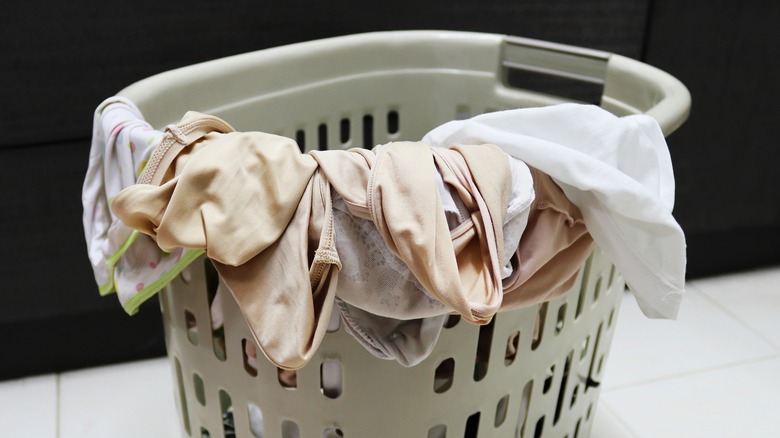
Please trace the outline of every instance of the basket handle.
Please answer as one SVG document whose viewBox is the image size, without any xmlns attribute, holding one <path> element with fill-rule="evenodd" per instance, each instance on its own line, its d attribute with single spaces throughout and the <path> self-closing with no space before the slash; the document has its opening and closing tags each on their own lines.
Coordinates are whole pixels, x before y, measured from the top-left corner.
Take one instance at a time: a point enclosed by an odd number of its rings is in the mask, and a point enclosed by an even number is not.
<svg viewBox="0 0 780 438">
<path fill-rule="evenodd" d="M 520 70 L 594 84 L 603 87 L 601 98 L 601 106 L 618 115 L 624 115 L 644 113 L 653 117 L 657 120 L 664 134 L 669 135 L 682 125 L 688 117 L 691 101 L 690 93 L 681 82 L 666 72 L 641 62 L 619 55 L 596 50 L 520 37 L 506 36 L 504 40 L 501 64 L 506 69 Z"/>
</svg>

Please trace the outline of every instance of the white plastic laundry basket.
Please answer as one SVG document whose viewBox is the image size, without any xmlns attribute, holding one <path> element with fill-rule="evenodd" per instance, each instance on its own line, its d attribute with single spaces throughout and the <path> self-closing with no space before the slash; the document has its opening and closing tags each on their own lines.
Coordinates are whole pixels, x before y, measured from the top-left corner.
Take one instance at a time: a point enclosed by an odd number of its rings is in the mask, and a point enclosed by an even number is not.
<svg viewBox="0 0 780 438">
<path fill-rule="evenodd" d="M 585 437 L 589 435 L 624 283 L 621 276 L 597 248 L 584 265 L 571 292 L 542 305 L 498 314 L 489 325 L 479 327 L 450 316 L 431 356 L 411 369 L 372 356 L 333 321 L 329 333 L 311 362 L 294 376 L 284 375 L 261 356 L 254 367 L 246 355 L 245 343 L 253 341 L 235 302 L 228 296 L 224 303 L 225 329 L 212 330 L 210 308 L 218 281 L 207 259 L 199 260 L 160 294 L 168 352 L 174 375 L 176 399 L 184 437 L 312 437 Z M 178 121 L 187 109 L 221 116 L 239 130 L 258 130 L 292 137 L 305 149 L 367 147 L 393 140 L 418 140 L 430 129 L 449 120 L 501 109 L 547 105 L 571 100 L 539 90 L 548 83 L 537 79 L 543 75 L 578 83 L 573 90 L 595 89 L 598 104 L 618 115 L 646 113 L 656 118 L 667 135 L 686 119 L 691 97 L 679 81 L 658 69 L 618 55 L 550 43 L 491 34 L 417 31 L 364 34 L 304 43 L 222 59 L 167 72 L 136 83 L 119 93 L 136 102 L 149 122 L 159 128 Z M 249 424 L 261 414 L 262 426 Z"/>
</svg>

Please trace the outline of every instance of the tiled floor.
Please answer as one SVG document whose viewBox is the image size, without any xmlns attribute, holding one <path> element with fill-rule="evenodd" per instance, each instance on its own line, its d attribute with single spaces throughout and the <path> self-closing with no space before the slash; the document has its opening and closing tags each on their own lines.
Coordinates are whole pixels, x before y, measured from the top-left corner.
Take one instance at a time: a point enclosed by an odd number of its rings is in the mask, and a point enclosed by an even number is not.
<svg viewBox="0 0 780 438">
<path fill-rule="evenodd" d="M 627 293 L 621 310 L 592 434 L 595 438 L 650 437 L 757 437 L 780 436 L 777 408 L 780 404 L 780 267 L 752 272 L 692 281 L 677 322 L 649 320 L 642 316 L 633 298 Z M 0 437 L 88 438 L 97 437 L 173 437 L 179 434 L 172 392 L 171 372 L 165 358 L 113 366 L 0 382 Z"/>
</svg>

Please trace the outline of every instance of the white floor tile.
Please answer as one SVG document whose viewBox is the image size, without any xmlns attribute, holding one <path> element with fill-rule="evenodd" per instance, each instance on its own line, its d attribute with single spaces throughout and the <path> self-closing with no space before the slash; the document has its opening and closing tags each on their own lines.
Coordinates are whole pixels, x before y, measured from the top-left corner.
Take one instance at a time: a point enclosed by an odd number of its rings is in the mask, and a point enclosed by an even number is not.
<svg viewBox="0 0 780 438">
<path fill-rule="evenodd" d="M 630 430 L 613 412 L 606 402 L 603 399 L 599 401 L 590 435 L 591 438 L 636 438 L 635 433 Z"/>
<path fill-rule="evenodd" d="M 167 359 L 163 358 L 72 372 L 62 374 L 60 378 L 60 438 L 125 437 L 174 437 L 181 436 L 174 401 L 171 371 Z"/>
<path fill-rule="evenodd" d="M 658 379 L 672 377 L 682 374 L 777 355 L 777 350 L 765 340 L 758 337 L 741 323 L 695 290 L 691 289 L 686 295 L 677 321 L 649 319 L 642 314 L 632 296 L 628 293 L 623 299 L 604 379 L 605 390 L 611 389 Z"/>
<path fill-rule="evenodd" d="M 28 437 L 55 438 L 57 431 L 57 375 L 51 374 L 42 376 L 0 382 L 0 437 Z"/>
<path fill-rule="evenodd" d="M 780 350 L 780 268 L 774 268 L 698 280 L 691 283 L 691 287 L 702 293 L 707 297 L 716 302 L 720 307 L 740 320 L 757 334 L 770 342 Z"/>
<path fill-rule="evenodd" d="M 703 437 L 761 437 L 778 436 L 777 408 L 780 404 L 780 357 L 729 367 L 602 393 L 602 400 L 640 437 L 690 438 Z"/>
</svg>

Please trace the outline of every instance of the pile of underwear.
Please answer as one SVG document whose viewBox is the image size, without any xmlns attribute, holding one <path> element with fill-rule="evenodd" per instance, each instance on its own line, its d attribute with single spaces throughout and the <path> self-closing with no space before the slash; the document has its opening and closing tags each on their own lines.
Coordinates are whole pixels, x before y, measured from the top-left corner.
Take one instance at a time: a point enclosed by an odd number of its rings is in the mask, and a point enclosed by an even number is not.
<svg viewBox="0 0 780 438">
<path fill-rule="evenodd" d="M 219 286 L 212 310 L 213 328 L 222 326 L 221 301 L 231 294 L 248 323 L 256 344 L 246 343 L 250 359 L 257 356 L 255 348 L 280 369 L 293 370 L 304 366 L 319 346 L 333 315 L 339 316 L 347 332 L 375 356 L 412 366 L 428 357 L 448 316 L 454 313 L 474 324 L 487 324 L 496 312 L 539 304 L 567 291 L 596 243 L 623 274 L 646 316 L 675 319 L 684 290 L 685 236 L 671 214 L 674 201 L 674 181 L 669 153 L 657 121 L 645 115 L 618 118 L 595 106 L 571 104 L 496 112 L 438 126 L 419 141 L 390 143 L 366 149 L 301 152 L 294 140 L 260 132 L 238 132 L 220 118 L 189 111 L 178 124 L 159 132 L 146 123 L 135 104 L 119 96 L 104 101 L 96 110 L 89 168 L 83 188 L 84 225 L 89 255 L 101 294 L 116 292 L 123 307 L 131 314 L 205 252 L 219 273 Z"/>
</svg>

